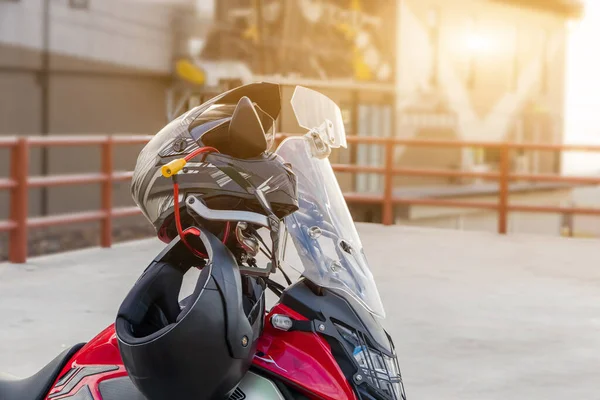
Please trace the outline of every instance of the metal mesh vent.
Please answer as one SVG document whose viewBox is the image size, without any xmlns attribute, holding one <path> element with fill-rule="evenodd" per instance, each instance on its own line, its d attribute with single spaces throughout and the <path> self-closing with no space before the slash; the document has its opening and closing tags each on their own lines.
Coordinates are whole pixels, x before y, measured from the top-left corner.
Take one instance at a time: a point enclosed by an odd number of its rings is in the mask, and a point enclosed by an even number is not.
<svg viewBox="0 0 600 400">
<path fill-rule="evenodd" d="M 228 400 L 242 400 L 246 399 L 246 395 L 245 394 L 240 388 L 236 388 L 235 390 L 230 396 Z"/>
<path fill-rule="evenodd" d="M 368 340 L 363 333 L 339 324 L 334 323 L 340 334 L 354 349 L 352 355 L 359 369 L 357 374 L 354 378 L 358 384 L 365 383 L 382 393 L 388 398 L 396 400 L 405 400 L 406 398 L 397 358 L 396 356 L 390 357 L 373 348 L 368 344 Z"/>
<path fill-rule="evenodd" d="M 363 374 L 365 375 L 368 382 L 375 387 L 395 399 L 401 400 L 405 400 L 403 385 L 399 370 L 398 362 L 396 357 L 389 357 L 374 349 L 368 346 L 366 338 L 361 332 L 355 332 L 360 344 L 355 348 L 354 355 L 360 366 Z"/>
</svg>

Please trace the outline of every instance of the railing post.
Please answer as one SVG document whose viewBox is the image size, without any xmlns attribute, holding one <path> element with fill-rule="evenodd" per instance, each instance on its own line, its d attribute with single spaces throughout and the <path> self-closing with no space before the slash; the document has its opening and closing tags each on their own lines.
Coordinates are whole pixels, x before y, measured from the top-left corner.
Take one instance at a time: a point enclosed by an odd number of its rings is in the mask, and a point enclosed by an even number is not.
<svg viewBox="0 0 600 400">
<path fill-rule="evenodd" d="M 18 139 L 17 144 L 12 148 L 11 155 L 11 178 L 17 185 L 12 189 L 10 199 L 10 220 L 17 225 L 10 231 L 9 242 L 9 261 L 13 263 L 25 263 L 27 258 L 28 237 L 27 232 L 28 206 L 28 188 L 27 184 L 29 164 L 29 150 L 28 141 L 26 137 Z"/>
<path fill-rule="evenodd" d="M 499 186 L 498 213 L 498 234 L 507 234 L 508 216 L 508 212 L 510 169 L 510 150 L 507 143 L 502 143 L 500 150 Z"/>
<path fill-rule="evenodd" d="M 385 161 L 384 184 L 384 192 L 382 208 L 382 223 L 385 225 L 392 225 L 394 221 L 393 194 L 393 181 L 394 153 L 395 145 L 392 139 L 385 141 Z"/>
<path fill-rule="evenodd" d="M 101 194 L 102 202 L 101 206 L 105 215 L 101 223 L 101 247 L 107 248 L 112 246 L 112 217 L 113 195 L 113 150 L 114 144 L 112 136 L 109 136 L 106 142 L 102 146 L 102 172 L 105 178 L 102 184 Z"/>
<path fill-rule="evenodd" d="M 560 234 L 563 236 L 572 237 L 574 236 L 574 215 L 572 210 L 576 208 L 575 204 L 572 202 L 569 204 L 570 210 L 562 213 L 561 216 L 561 230 Z"/>
</svg>

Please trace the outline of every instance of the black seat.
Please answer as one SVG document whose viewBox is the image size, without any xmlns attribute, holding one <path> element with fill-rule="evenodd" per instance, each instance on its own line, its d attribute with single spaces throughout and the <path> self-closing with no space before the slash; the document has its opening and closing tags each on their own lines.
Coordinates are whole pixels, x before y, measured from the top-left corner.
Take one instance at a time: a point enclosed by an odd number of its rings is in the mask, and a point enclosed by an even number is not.
<svg viewBox="0 0 600 400">
<path fill-rule="evenodd" d="M 24 379 L 8 378 L 0 374 L 0 400 L 43 400 L 46 396 L 51 387 L 58 377 L 60 372 L 73 355 L 83 347 L 84 343 L 82 343 L 64 351 L 34 375 Z"/>
</svg>

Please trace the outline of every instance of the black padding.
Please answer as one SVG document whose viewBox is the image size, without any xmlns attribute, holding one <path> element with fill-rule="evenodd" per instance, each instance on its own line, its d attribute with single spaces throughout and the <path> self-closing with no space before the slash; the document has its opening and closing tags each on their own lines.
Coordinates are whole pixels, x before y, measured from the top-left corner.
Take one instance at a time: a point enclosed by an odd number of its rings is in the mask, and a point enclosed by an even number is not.
<svg viewBox="0 0 600 400">
<path fill-rule="evenodd" d="M 99 389 L 103 400 L 146 400 L 142 393 L 137 389 L 129 377 L 125 376 L 120 378 L 110 379 L 100 382 Z"/>
<path fill-rule="evenodd" d="M 184 274 L 182 270 L 167 262 L 159 262 L 149 267 L 136 283 L 123 302 L 117 315 L 127 321 L 131 326 L 130 334 L 134 337 L 140 338 L 149 336 L 171 323 L 175 322 L 180 312 L 178 297 Z"/>
<path fill-rule="evenodd" d="M 116 328 L 120 336 L 129 343 L 141 344 L 153 340 L 178 321 L 185 312 L 185 307 L 180 306 L 178 298 L 183 279 L 184 271 L 166 262 L 161 262 L 150 266 L 135 284 L 123 302 L 118 312 L 116 323 Z M 205 267 L 198 278 L 197 287 L 203 287 L 210 276 L 209 269 Z M 199 293 L 194 294 L 189 299 L 189 305 L 193 304 Z"/>
<path fill-rule="evenodd" d="M 199 276 L 193 293 L 185 299 L 182 303 L 181 311 L 177 318 L 177 323 L 188 313 L 189 309 L 193 307 L 198 299 L 202 294 L 205 288 L 213 290 L 216 290 L 216 285 L 215 287 L 214 281 L 206 282 L 210 277 L 212 266 L 206 266 L 201 272 Z"/>
<path fill-rule="evenodd" d="M 22 379 L 4 379 L 0 378 L 0 400 L 40 400 L 45 399 L 47 394 L 61 371 L 71 358 L 83 347 L 85 343 L 81 343 L 64 351 L 34 375 L 28 378 Z"/>
</svg>

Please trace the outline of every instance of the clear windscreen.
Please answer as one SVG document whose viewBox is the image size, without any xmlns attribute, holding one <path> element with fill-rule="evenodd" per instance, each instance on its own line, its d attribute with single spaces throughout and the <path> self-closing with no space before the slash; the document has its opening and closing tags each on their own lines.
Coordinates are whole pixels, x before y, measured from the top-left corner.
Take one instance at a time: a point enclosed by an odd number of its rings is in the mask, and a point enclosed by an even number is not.
<svg viewBox="0 0 600 400">
<path fill-rule="evenodd" d="M 298 181 L 299 210 L 285 218 L 285 223 L 302 263 L 304 276 L 320 286 L 340 291 L 353 297 L 368 310 L 379 317 L 385 317 L 383 306 L 373 277 L 368 265 L 358 233 L 328 158 L 314 157 L 309 136 L 287 138 L 277 149 L 277 153 L 287 162 L 291 164 Z M 337 145 L 345 142 L 345 134 L 340 110 L 332 100 L 317 92 L 309 93 L 303 90 L 303 104 L 307 104 L 307 109 L 300 109 L 294 103 L 294 109 L 300 123 L 310 121 L 310 125 L 302 125 L 309 130 L 325 124 L 335 127 L 333 134 Z M 324 106 L 317 112 L 319 119 L 308 116 L 315 103 Z M 308 98 L 309 94 L 313 97 L 312 101 Z"/>
<path fill-rule="evenodd" d="M 347 145 L 343 120 L 340 108 L 330 99 L 326 96 L 313 90 L 301 86 L 297 86 L 294 92 L 291 102 L 296 118 L 300 126 L 308 130 L 318 130 L 329 139 L 327 142 L 332 147 L 346 147 Z"/>
</svg>

